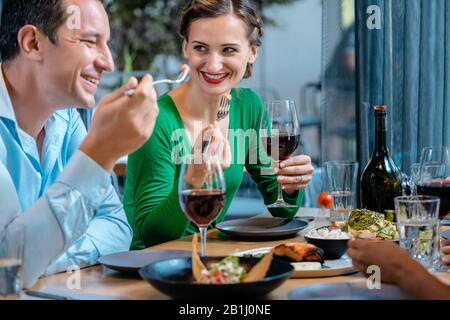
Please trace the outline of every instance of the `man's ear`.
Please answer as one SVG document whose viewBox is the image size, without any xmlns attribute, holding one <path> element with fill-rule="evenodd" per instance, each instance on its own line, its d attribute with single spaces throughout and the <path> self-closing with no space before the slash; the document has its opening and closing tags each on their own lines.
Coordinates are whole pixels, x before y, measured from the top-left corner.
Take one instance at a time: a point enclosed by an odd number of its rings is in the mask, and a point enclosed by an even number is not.
<svg viewBox="0 0 450 320">
<path fill-rule="evenodd" d="M 248 63 L 252 64 L 256 61 L 258 54 L 258 49 L 260 49 L 256 46 L 251 46 L 251 50 L 249 59 Z"/>
<path fill-rule="evenodd" d="M 19 30 L 17 38 L 18 43 L 22 54 L 23 54 L 28 58 L 35 61 L 42 61 L 43 57 L 43 51 L 45 47 L 45 42 L 48 41 L 47 37 L 42 34 L 35 26 L 31 25 L 25 25 Z"/>
</svg>

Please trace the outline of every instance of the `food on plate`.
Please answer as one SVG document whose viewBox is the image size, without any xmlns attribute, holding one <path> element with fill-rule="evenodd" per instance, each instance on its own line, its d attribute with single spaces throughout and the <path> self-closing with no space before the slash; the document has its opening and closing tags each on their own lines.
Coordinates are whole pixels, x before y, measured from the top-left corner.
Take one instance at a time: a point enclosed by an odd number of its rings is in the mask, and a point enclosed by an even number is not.
<svg viewBox="0 0 450 320">
<path fill-rule="evenodd" d="M 239 258 L 234 256 L 229 256 L 216 263 L 209 264 L 209 269 L 202 270 L 200 277 L 196 282 L 203 284 L 227 284 L 240 283 L 244 278 L 246 274 L 245 270 L 239 263 Z"/>
<path fill-rule="evenodd" d="M 333 199 L 331 195 L 329 193 L 325 192 L 321 192 L 318 196 L 317 198 L 317 202 L 320 207 L 325 208 L 331 208 L 333 204 Z"/>
<path fill-rule="evenodd" d="M 220 262 L 210 264 L 207 268 L 203 263 L 197 253 L 197 234 L 194 234 L 192 241 L 193 250 L 192 251 L 192 271 L 195 282 L 202 284 L 231 284 L 236 283 L 258 281 L 263 279 L 266 275 L 272 262 L 273 252 L 271 251 L 264 255 L 265 256 L 247 272 L 244 267 L 240 264 L 238 256 L 228 256 L 219 261 Z"/>
<path fill-rule="evenodd" d="M 335 227 L 325 227 L 317 229 L 313 229 L 308 232 L 306 236 L 310 238 L 319 239 L 328 239 L 332 240 L 343 239 L 350 239 L 351 237 L 349 234 L 339 228 Z"/>
<path fill-rule="evenodd" d="M 324 261 L 324 251 L 316 246 L 312 244 L 306 243 L 284 243 L 277 246 L 273 249 L 275 256 L 282 257 L 286 257 L 295 262 L 301 262 L 305 261 L 314 262 L 320 262 L 322 265 Z"/>
<path fill-rule="evenodd" d="M 243 276 L 242 282 L 247 282 L 258 281 L 264 278 L 268 271 L 270 267 L 273 256 L 273 252 L 272 250 L 268 253 L 254 266 L 252 268 L 247 274 Z"/>
<path fill-rule="evenodd" d="M 322 266 L 320 262 L 296 262 L 292 264 L 295 270 L 296 271 L 302 271 L 321 270 L 322 268 Z"/>
<path fill-rule="evenodd" d="M 396 224 L 392 222 L 393 220 L 393 214 L 389 211 L 385 216 L 384 214 L 366 209 L 355 209 L 350 213 L 349 219 L 344 228 L 349 234 L 355 237 L 368 239 L 381 240 L 398 240 L 398 232 Z"/>
<path fill-rule="evenodd" d="M 247 253 L 242 255 L 242 257 L 253 258 L 263 258 L 266 254 L 266 252 L 262 253 Z"/>
</svg>

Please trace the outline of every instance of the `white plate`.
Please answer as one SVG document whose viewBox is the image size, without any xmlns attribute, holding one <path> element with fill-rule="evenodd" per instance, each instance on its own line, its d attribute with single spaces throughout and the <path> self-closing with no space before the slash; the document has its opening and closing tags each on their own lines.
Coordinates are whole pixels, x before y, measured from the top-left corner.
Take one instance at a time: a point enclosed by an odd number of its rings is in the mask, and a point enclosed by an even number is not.
<svg viewBox="0 0 450 320">
<path fill-rule="evenodd" d="M 334 260 L 325 260 L 324 264 L 322 265 L 322 269 L 318 270 L 295 270 L 291 276 L 291 278 L 307 278 L 328 277 L 337 276 L 355 273 L 357 272 L 352 263 L 350 258 L 344 255 L 340 259 Z M 264 254 L 271 250 L 271 247 L 263 247 L 249 250 L 236 252 L 234 255 L 240 257 L 240 256 L 249 255 Z M 290 263 L 294 266 L 298 263 L 294 263 Z"/>
<path fill-rule="evenodd" d="M 368 289 L 365 281 L 362 283 L 349 283 L 345 282 L 339 283 L 326 283 L 307 285 L 291 290 L 288 294 L 288 299 L 293 300 L 403 300 L 414 299 L 413 297 L 405 293 L 399 288 L 395 286 L 382 283 L 380 289 Z"/>
</svg>

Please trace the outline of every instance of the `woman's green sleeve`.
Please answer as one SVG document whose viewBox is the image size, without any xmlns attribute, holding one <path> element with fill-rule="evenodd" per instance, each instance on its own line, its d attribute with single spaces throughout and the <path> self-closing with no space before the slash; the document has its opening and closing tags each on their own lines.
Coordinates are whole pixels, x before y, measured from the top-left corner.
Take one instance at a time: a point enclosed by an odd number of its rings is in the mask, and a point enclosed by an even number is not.
<svg viewBox="0 0 450 320">
<path fill-rule="evenodd" d="M 137 237 L 143 241 L 146 247 L 182 237 L 190 222 L 184 214 L 179 202 L 178 195 L 177 177 L 179 169 L 172 158 L 173 144 L 171 135 L 160 128 L 155 128 L 153 135 L 143 147 L 130 156 L 127 168 L 127 190 L 128 201 L 135 201 L 130 207 L 135 208 L 127 215 L 132 215 L 133 229 Z"/>
</svg>

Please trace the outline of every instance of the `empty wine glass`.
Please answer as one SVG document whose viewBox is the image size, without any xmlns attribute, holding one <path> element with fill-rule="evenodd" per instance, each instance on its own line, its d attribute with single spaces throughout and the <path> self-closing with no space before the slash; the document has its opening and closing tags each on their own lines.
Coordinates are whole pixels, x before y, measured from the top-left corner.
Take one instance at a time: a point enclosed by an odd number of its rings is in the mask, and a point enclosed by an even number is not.
<svg viewBox="0 0 450 320">
<path fill-rule="evenodd" d="M 224 206 L 226 189 L 224 176 L 219 159 L 215 156 L 201 154 L 197 156 L 189 155 L 183 158 L 179 181 L 179 195 L 180 203 L 188 219 L 194 223 L 199 228 L 201 237 L 202 246 L 201 255 L 206 256 L 206 235 L 208 226 L 214 221 L 221 212 Z"/>
<path fill-rule="evenodd" d="M 293 101 L 287 100 L 280 100 L 278 101 L 269 101 L 264 107 L 261 122 L 261 127 L 260 134 L 262 142 L 268 154 L 277 165 L 281 161 L 288 159 L 298 147 L 300 140 L 300 128 L 295 105 Z M 269 208 L 289 208 L 297 206 L 286 203 L 283 198 L 281 185 L 279 182 L 278 187 L 278 198 L 275 202 L 267 206 Z"/>
</svg>

